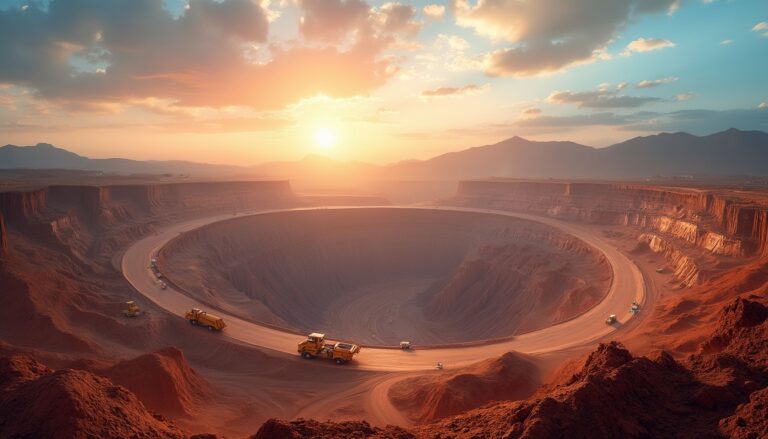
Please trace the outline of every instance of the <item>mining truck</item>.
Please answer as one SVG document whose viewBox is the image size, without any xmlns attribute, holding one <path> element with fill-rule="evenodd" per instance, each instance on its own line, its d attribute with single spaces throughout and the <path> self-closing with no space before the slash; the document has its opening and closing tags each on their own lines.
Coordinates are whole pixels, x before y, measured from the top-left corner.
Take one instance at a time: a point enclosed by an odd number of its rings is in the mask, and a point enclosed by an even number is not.
<svg viewBox="0 0 768 439">
<path fill-rule="evenodd" d="M 358 345 L 340 342 L 332 343 L 326 343 L 325 334 L 317 333 L 310 333 L 305 341 L 298 344 L 298 353 L 304 358 L 309 359 L 314 357 L 318 357 L 330 359 L 336 362 L 336 364 L 343 364 L 353 359 L 354 355 L 360 352 L 360 348 Z"/>
<path fill-rule="evenodd" d="M 123 309 L 123 315 L 127 317 L 136 317 L 140 315 L 142 313 L 140 309 L 137 304 L 133 301 L 129 301 L 125 302 L 125 309 Z"/>
<path fill-rule="evenodd" d="M 617 322 L 617 318 L 615 314 L 611 314 L 605 321 L 606 324 L 611 325 Z"/>
<path fill-rule="evenodd" d="M 205 327 L 210 331 L 216 330 L 219 331 L 227 327 L 222 318 L 208 313 L 197 308 L 193 308 L 192 310 L 186 313 L 185 317 L 192 325 Z"/>
</svg>

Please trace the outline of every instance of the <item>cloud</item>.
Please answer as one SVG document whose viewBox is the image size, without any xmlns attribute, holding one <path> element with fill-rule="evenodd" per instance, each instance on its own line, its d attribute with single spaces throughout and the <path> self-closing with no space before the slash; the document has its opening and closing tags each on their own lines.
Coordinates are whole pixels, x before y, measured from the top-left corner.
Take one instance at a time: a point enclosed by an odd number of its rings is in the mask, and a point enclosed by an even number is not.
<svg viewBox="0 0 768 439">
<path fill-rule="evenodd" d="M 539 117 L 543 112 L 540 108 L 534 107 L 530 107 L 525 109 L 521 112 L 520 117 L 522 119 L 530 119 Z"/>
<path fill-rule="evenodd" d="M 446 10 L 445 6 L 441 5 L 434 4 L 430 4 L 423 7 L 423 12 L 426 17 L 433 20 L 437 20 L 442 19 L 444 15 Z"/>
<path fill-rule="evenodd" d="M 681 94 L 678 94 L 675 96 L 675 100 L 680 102 L 685 101 L 687 101 L 694 98 L 696 94 L 690 93 L 685 93 Z"/>
<path fill-rule="evenodd" d="M 477 33 L 499 42 L 507 42 L 508 46 L 488 54 L 487 74 L 497 76 L 527 76 L 560 71 L 574 64 L 594 61 L 604 55 L 605 48 L 627 24 L 646 14 L 662 13 L 667 11 L 675 4 L 676 0 L 587 0 L 564 2 L 560 0 L 538 0 L 534 1 L 504 0 L 454 0 L 453 8 L 457 23 L 462 26 L 474 29 Z"/>
<path fill-rule="evenodd" d="M 727 39 L 720 42 L 721 47 L 722 46 L 725 46 L 730 45 L 735 41 L 731 39 Z"/>
<path fill-rule="evenodd" d="M 756 24 L 752 29 L 753 32 L 761 33 L 760 34 L 765 37 L 768 37 L 768 22 L 763 21 Z"/>
<path fill-rule="evenodd" d="M 381 31 L 393 35 L 398 35 L 410 37 L 415 36 L 420 30 L 422 23 L 414 20 L 416 12 L 412 6 L 394 2 L 383 4 L 379 9 L 377 16 Z"/>
<path fill-rule="evenodd" d="M 304 37 L 312 40 L 337 41 L 342 39 L 352 32 L 362 27 L 368 19 L 370 8 L 368 4 L 361 0 L 298 0 L 304 15 L 299 20 L 299 30 Z"/>
<path fill-rule="evenodd" d="M 550 94 L 547 99 L 548 102 L 558 104 L 573 104 L 580 108 L 635 108 L 647 104 L 661 101 L 661 98 L 651 97 L 630 96 L 618 94 L 620 90 L 611 90 L 607 88 L 602 88 L 595 91 L 578 92 L 564 91 L 556 91 Z"/>
<path fill-rule="evenodd" d="M 635 52 L 646 52 L 664 49 L 666 48 L 675 47 L 675 44 L 669 40 L 657 38 L 639 38 L 634 40 L 628 44 L 621 55 L 628 56 Z"/>
<path fill-rule="evenodd" d="M 384 83 L 397 72 L 395 61 L 382 54 L 395 40 L 390 33 L 372 22 L 368 6 L 358 0 L 343 2 L 320 0 L 342 9 L 345 19 L 324 15 L 313 8 L 317 0 L 303 0 L 311 10 L 300 26 L 304 34 L 326 42 L 357 25 L 352 38 L 339 48 L 333 46 L 292 44 L 287 47 L 268 43 L 269 13 L 257 2 L 249 0 L 191 0 L 188 8 L 175 17 L 157 0 L 118 0 L 87 2 L 83 1 L 51 0 L 46 9 L 33 5 L 26 9 L 0 9 L 0 81 L 33 89 L 37 97 L 81 110 L 97 109 L 146 98 L 168 100 L 179 106 L 201 106 L 218 107 L 238 105 L 259 109 L 280 109 L 305 97 L 320 94 L 337 97 L 364 95 Z M 401 31 L 408 23 L 402 9 L 393 7 L 382 12 L 386 28 Z M 328 32 L 326 19 L 338 27 Z M 260 57 L 253 60 L 254 47 Z"/>
<path fill-rule="evenodd" d="M 420 96 L 423 98 L 435 98 L 452 96 L 456 96 L 476 94 L 486 91 L 489 87 L 488 85 L 479 85 L 471 84 L 461 87 L 442 87 L 421 92 Z"/>
<path fill-rule="evenodd" d="M 680 78 L 676 77 L 667 77 L 662 79 L 650 80 L 645 80 L 641 81 L 635 85 L 635 88 L 641 89 L 646 88 L 650 88 L 669 83 L 676 81 Z"/>
<path fill-rule="evenodd" d="M 472 53 L 468 54 L 467 52 L 471 45 L 463 38 L 456 35 L 438 34 L 434 46 L 437 50 L 435 58 L 444 59 L 446 67 L 452 71 L 461 71 L 482 70 L 484 65 L 482 55 L 479 56 Z"/>
<path fill-rule="evenodd" d="M 762 102 L 758 105 L 758 109 L 763 110 L 768 109 L 768 103 L 766 102 Z"/>
</svg>

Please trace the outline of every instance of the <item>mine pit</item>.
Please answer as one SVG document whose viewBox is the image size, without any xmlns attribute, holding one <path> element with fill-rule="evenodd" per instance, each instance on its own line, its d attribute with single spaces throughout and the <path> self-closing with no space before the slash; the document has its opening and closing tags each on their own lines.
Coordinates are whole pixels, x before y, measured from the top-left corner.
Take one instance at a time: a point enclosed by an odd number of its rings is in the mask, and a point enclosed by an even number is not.
<svg viewBox="0 0 768 439">
<path fill-rule="evenodd" d="M 171 283 L 204 304 L 252 321 L 302 333 L 319 331 L 337 339 L 350 340 L 369 346 L 393 346 L 406 339 L 417 345 L 443 345 L 501 338 L 550 326 L 576 316 L 598 303 L 610 285 L 611 269 L 601 253 L 576 238 L 545 225 L 528 220 L 490 214 L 433 209 L 357 208 L 290 211 L 233 218 L 186 233 L 169 242 L 160 252 L 160 267 Z"/>
</svg>

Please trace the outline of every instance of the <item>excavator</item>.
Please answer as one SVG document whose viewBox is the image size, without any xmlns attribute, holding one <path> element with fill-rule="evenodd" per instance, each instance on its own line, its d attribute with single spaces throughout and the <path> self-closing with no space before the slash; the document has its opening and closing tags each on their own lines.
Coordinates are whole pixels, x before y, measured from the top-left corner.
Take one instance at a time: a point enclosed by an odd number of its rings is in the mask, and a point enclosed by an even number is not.
<svg viewBox="0 0 768 439">
<path fill-rule="evenodd" d="M 319 357 L 325 358 L 333 360 L 337 364 L 341 365 L 352 360 L 355 354 L 359 353 L 361 349 L 358 345 L 340 342 L 332 343 L 326 343 L 325 334 L 319 333 L 310 333 L 305 341 L 298 344 L 298 352 L 303 358 L 308 359 Z"/>
</svg>

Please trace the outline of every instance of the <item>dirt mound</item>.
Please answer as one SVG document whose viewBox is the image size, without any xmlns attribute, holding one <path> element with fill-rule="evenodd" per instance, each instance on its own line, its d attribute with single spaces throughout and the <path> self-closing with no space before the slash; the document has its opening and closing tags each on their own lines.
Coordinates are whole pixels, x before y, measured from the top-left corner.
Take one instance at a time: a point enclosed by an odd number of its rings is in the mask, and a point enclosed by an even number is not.
<svg viewBox="0 0 768 439">
<path fill-rule="evenodd" d="M 494 401 L 523 399 L 531 395 L 540 384 L 536 366 L 520 354 L 509 352 L 498 358 L 485 360 L 460 370 L 405 379 L 397 383 L 390 389 L 389 396 L 395 406 L 417 422 L 426 422 L 458 414 Z"/>
<path fill-rule="evenodd" d="M 89 438 L 96 437 L 179 438 L 186 437 L 181 431 L 171 424 L 150 414 L 138 399 L 125 388 L 114 385 L 110 380 L 96 376 L 86 371 L 67 369 L 54 372 L 29 357 L 16 357 L 0 359 L 0 381 L 4 390 L 0 393 L 0 437 Z"/>
<path fill-rule="evenodd" d="M 766 430 L 766 387 L 768 383 L 768 323 L 765 305 L 753 300 L 737 298 L 719 313 L 717 327 L 698 353 L 679 362 L 663 351 L 657 351 L 646 357 L 634 357 L 618 343 L 603 344 L 583 361 L 570 363 L 572 374 L 558 373 L 556 382 L 542 388 L 529 400 L 512 403 L 504 403 L 470 412 L 415 431 L 420 435 L 438 431 L 466 436 L 502 433 L 509 437 L 720 437 L 722 433 L 739 437 L 763 437 Z M 576 370 L 572 369 L 574 364 L 582 365 Z"/>
<path fill-rule="evenodd" d="M 133 359 L 121 362 L 106 370 L 104 374 L 114 382 L 127 388 L 132 392 L 152 411 L 173 417 L 192 415 L 197 409 L 200 400 L 210 395 L 211 391 L 210 387 L 200 375 L 190 367 L 182 351 L 174 347 L 169 347 L 156 352 L 142 355 Z"/>
<path fill-rule="evenodd" d="M 329 439 L 342 437 L 347 438 L 392 439 L 409 439 L 415 436 L 400 428 L 391 426 L 384 428 L 372 427 L 366 421 L 358 422 L 354 421 L 337 423 L 300 419 L 288 422 L 271 419 L 264 423 L 252 439 L 284 439 L 325 438 Z"/>
<path fill-rule="evenodd" d="M 596 251 L 580 241 L 543 224 L 502 216 L 443 210 L 370 208 L 362 209 L 333 209 L 269 214 L 232 219 L 186 233 L 169 243 L 160 253 L 160 269 L 173 282 L 199 300 L 242 317 L 303 332 L 321 329 L 331 336 L 369 345 L 395 345 L 403 338 L 422 345 L 464 342 L 501 337 L 547 326 L 568 319 L 595 304 L 606 291 L 610 278 L 610 268 Z"/>
<path fill-rule="evenodd" d="M 739 406 L 733 416 L 723 419 L 720 423 L 720 429 L 722 433 L 733 439 L 755 439 L 768 437 L 768 388 L 753 392 L 750 397 L 750 401 Z"/>
<path fill-rule="evenodd" d="M 583 368 L 565 383 L 557 386 L 546 395 L 518 403 L 506 403 L 492 408 L 473 411 L 430 427 L 455 432 L 463 432 L 465 436 L 501 433 L 509 437 L 676 437 L 684 434 L 696 437 L 709 437 L 716 428 L 716 418 L 697 409 L 699 416 L 691 419 L 690 414 L 695 407 L 689 389 L 693 384 L 687 370 L 666 354 L 660 354 L 654 358 L 635 358 L 619 344 L 612 343 L 603 345 L 590 355 Z"/>
<path fill-rule="evenodd" d="M 720 352 L 726 350 L 749 357 L 751 361 L 768 361 L 768 352 L 759 348 L 763 346 L 755 346 L 755 343 L 764 342 L 768 337 L 768 325 L 764 324 L 768 318 L 768 309 L 762 303 L 741 298 L 736 298 L 733 302 L 726 306 L 720 313 L 717 326 L 710 339 L 705 342 L 701 348 L 704 353 Z"/>
</svg>

